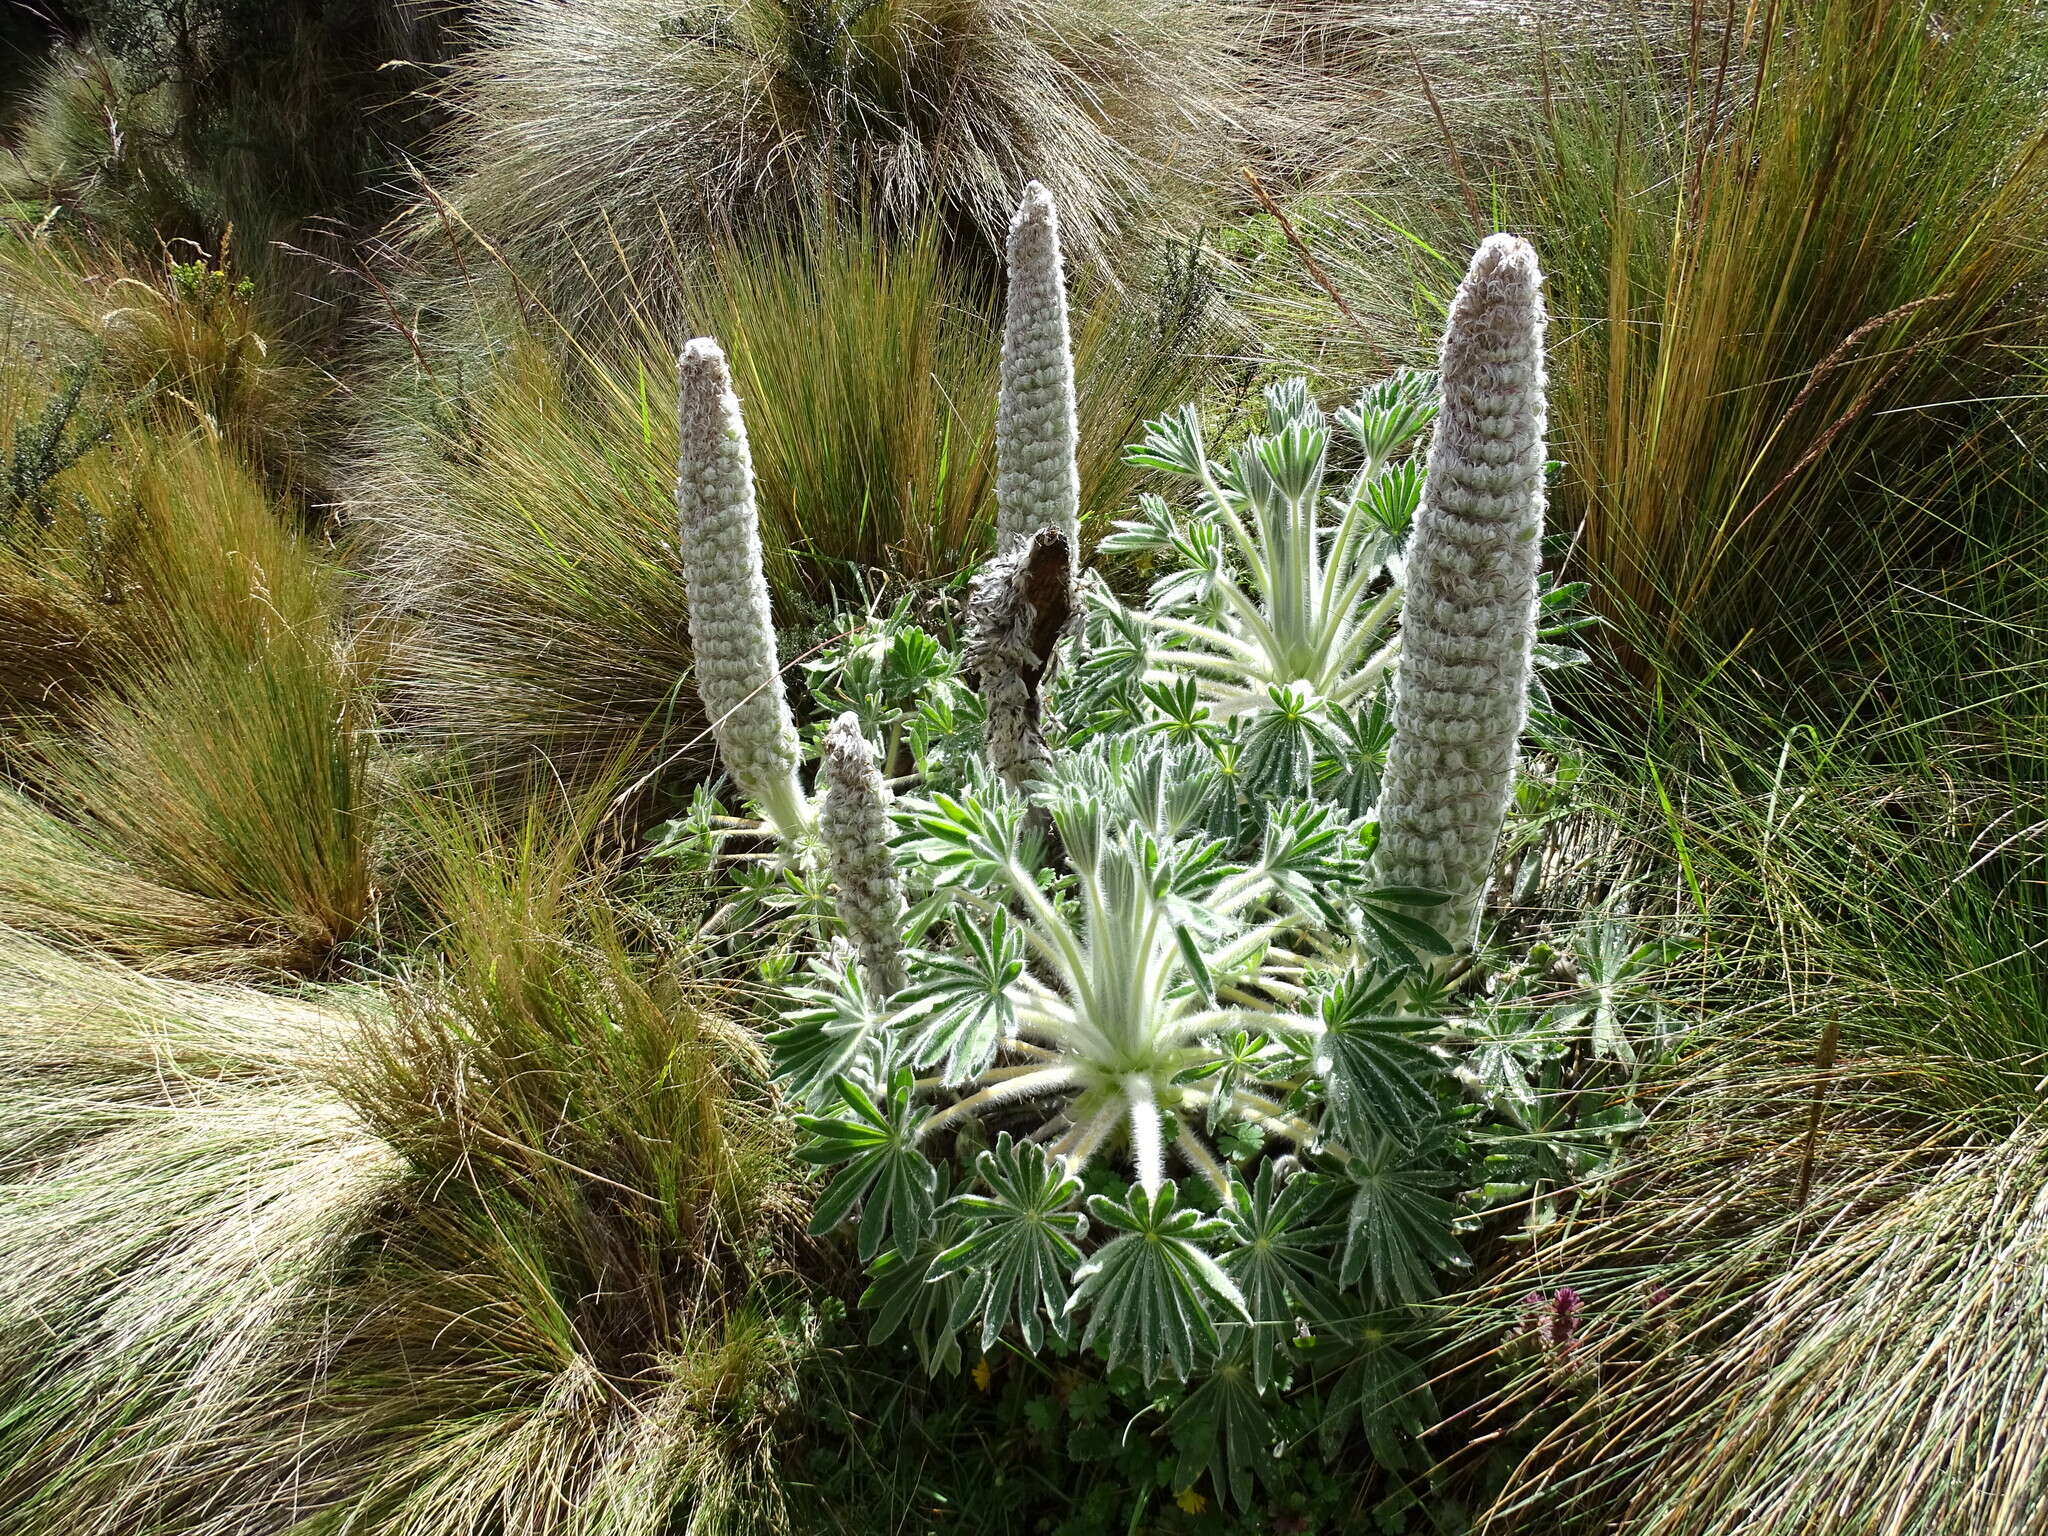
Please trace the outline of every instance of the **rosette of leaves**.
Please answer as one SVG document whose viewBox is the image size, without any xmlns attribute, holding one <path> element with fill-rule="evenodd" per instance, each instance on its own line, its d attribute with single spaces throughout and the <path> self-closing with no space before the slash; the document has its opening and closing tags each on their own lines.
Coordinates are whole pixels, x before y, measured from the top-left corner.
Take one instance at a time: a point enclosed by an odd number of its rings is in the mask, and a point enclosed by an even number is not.
<svg viewBox="0 0 2048 1536">
<path fill-rule="evenodd" d="M 1301 703 L 1317 717 L 1328 708 L 1357 709 L 1383 688 L 1397 653 L 1393 630 L 1401 599 L 1396 555 L 1420 498 L 1421 465 L 1404 455 L 1437 411 L 1433 376 L 1405 370 L 1374 386 L 1334 419 L 1342 444 L 1301 378 L 1279 382 L 1264 391 L 1265 425 L 1220 459 L 1212 458 L 1199 414 L 1192 405 L 1151 423 L 1127 460 L 1181 482 L 1193 493 L 1184 506 L 1152 494 L 1100 544 L 1101 553 L 1146 556 L 1158 570 L 1143 609 L 1126 609 L 1098 590 L 1095 620 L 1105 643 L 1096 649 L 1098 680 L 1166 686 L 1188 678 L 1209 718 L 1219 724 Z M 1349 460 L 1345 471 L 1332 464 L 1340 450 Z"/>
<path fill-rule="evenodd" d="M 874 1267 L 876 1304 L 915 1331 L 928 1358 L 952 1359 L 939 1334 L 972 1328 L 986 1351 L 1001 1337 L 1090 1349 L 1148 1374 L 1187 1378 L 1247 1337 L 1261 1391 L 1278 1380 L 1274 1353 L 1301 1319 L 1340 1311 L 1318 1298 L 1363 1278 L 1397 1302 L 1427 1294 L 1416 1277 L 1457 1256 L 1449 1203 L 1413 1202 L 1405 1153 L 1426 1144 L 1455 1104 L 1432 1013 L 1409 1005 L 1422 983 L 1414 965 L 1373 963 L 1357 939 L 1367 921 L 1422 923 L 1363 882 L 1370 828 L 1307 801 L 1272 808 L 1251 838 L 1218 835 L 1225 783 L 1201 755 L 1154 739 L 1099 742 L 1065 756 L 1038 796 L 1063 861 L 1055 870 L 1035 856 L 1024 802 L 990 778 L 975 795 L 939 796 L 899 808 L 901 867 L 931 883 L 918 905 L 926 943 L 906 953 L 910 983 L 882 1010 L 847 964 L 827 965 L 771 1041 L 786 1089 L 816 1111 L 804 1119 L 814 1160 L 838 1169 L 816 1212 L 821 1231 L 847 1221 Z M 1281 1195 L 1273 1173 L 1240 1174 L 1282 1149 L 1316 1167 Z M 939 1167 L 957 1157 L 966 1181 L 942 1203 Z M 1347 1208 L 1337 1199 L 1355 1163 L 1371 1188 Z M 946 1297 L 913 1297 L 911 1275 Z"/>
<path fill-rule="evenodd" d="M 1072 738 L 1137 730 L 1204 745 L 1237 780 L 1246 799 L 1313 796 L 1362 816 L 1378 806 L 1393 733 L 1389 699 L 1400 656 L 1407 536 L 1425 493 L 1423 466 L 1412 450 L 1440 407 L 1435 375 L 1403 370 L 1367 389 L 1355 405 L 1325 418 L 1300 378 L 1280 382 L 1264 391 L 1264 427 L 1217 459 L 1193 405 L 1148 424 L 1128 460 L 1178 482 L 1188 494 L 1176 499 L 1149 493 L 1098 547 L 1102 554 L 1137 556 L 1154 574 L 1144 605 L 1121 604 L 1099 581 L 1091 586 L 1086 663 L 1065 686 L 1057 708 L 1073 724 Z M 1573 611 L 1585 588 L 1539 577 L 1534 661 L 1546 671 L 1581 659 L 1563 640 L 1591 621 Z M 1533 694 L 1540 717 L 1546 700 L 1538 686 Z"/>
</svg>

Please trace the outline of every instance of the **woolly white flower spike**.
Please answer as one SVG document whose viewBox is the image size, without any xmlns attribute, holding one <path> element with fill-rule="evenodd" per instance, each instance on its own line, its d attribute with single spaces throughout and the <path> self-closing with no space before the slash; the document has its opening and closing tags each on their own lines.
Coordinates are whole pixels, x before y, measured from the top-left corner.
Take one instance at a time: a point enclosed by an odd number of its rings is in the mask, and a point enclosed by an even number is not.
<svg viewBox="0 0 2048 1536">
<path fill-rule="evenodd" d="M 1063 532 L 1072 551 L 1079 555 L 1080 483 L 1077 463 L 1078 431 L 1072 354 L 1056 206 L 1045 186 L 1031 181 L 1010 226 L 1007 243 L 1008 287 L 997 426 L 997 554 L 1009 553 L 1042 527 Z"/>
<path fill-rule="evenodd" d="M 907 907 L 895 860 L 889 845 L 891 796 L 855 713 L 843 713 L 827 733 L 820 775 L 820 830 L 837 895 L 838 912 L 862 971 L 862 979 L 877 1002 L 884 1002 L 905 986 L 902 937 Z"/>
<path fill-rule="evenodd" d="M 1406 594 L 1394 706 L 1394 729 L 1379 812 L 1378 875 L 1388 882 L 1445 891 L 1451 899 L 1434 920 L 1456 945 L 1469 947 L 1512 790 L 1518 740 L 1526 720 L 1543 516 L 1546 408 L 1541 275 L 1533 248 L 1521 238 L 1496 233 L 1481 244 L 1451 304 L 1441 350 L 1441 404 L 1406 562 Z"/>
<path fill-rule="evenodd" d="M 968 599 L 962 669 L 974 675 L 987 710 L 986 739 L 990 763 L 1006 781 L 1016 787 L 1043 776 L 1050 760 L 1041 731 L 1041 690 L 1055 663 L 1057 643 L 1074 627 L 1072 544 L 1060 530 L 1047 526 L 1036 531 L 1028 541 L 989 562 L 975 578 Z"/>
<path fill-rule="evenodd" d="M 727 771 L 789 849 L 803 842 L 810 824 L 798 775 L 800 743 L 783 690 L 763 562 L 748 441 L 724 354 L 715 341 L 701 337 L 688 342 L 679 360 L 677 501 L 696 683 Z"/>
</svg>

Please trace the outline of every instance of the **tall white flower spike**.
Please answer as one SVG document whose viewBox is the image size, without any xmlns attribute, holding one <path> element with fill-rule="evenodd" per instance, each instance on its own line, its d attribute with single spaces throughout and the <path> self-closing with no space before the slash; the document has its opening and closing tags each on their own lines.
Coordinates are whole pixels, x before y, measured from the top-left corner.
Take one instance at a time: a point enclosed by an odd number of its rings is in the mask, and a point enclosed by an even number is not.
<svg viewBox="0 0 2048 1536">
<path fill-rule="evenodd" d="M 725 356 L 715 340 L 697 337 L 686 345 L 679 360 L 677 501 L 696 683 L 727 771 L 789 849 L 803 842 L 809 823 L 798 775 L 800 743 L 782 685 L 761 546 L 749 446 Z"/>
<path fill-rule="evenodd" d="M 1063 533 L 1078 558 L 1080 499 L 1077 414 L 1071 343 L 1056 207 L 1048 190 L 1035 180 L 1028 185 L 1010 225 L 1007 243 L 1008 287 L 997 426 L 997 555 L 1007 554 L 1045 526 Z"/>
<path fill-rule="evenodd" d="M 1406 592 L 1394 707 L 1394 729 L 1379 812 L 1378 875 L 1387 882 L 1446 891 L 1451 899 L 1434 920 L 1459 947 L 1470 946 L 1512 788 L 1518 741 L 1526 720 L 1543 518 L 1546 408 L 1541 275 L 1533 248 L 1521 238 L 1496 233 L 1481 244 L 1451 304 L 1441 350 L 1441 404 L 1406 562 Z"/>
<path fill-rule="evenodd" d="M 902 950 L 906 903 L 894 855 L 890 847 L 889 792 L 855 713 L 841 714 L 826 736 L 820 776 L 820 833 L 837 893 L 837 908 L 869 993 L 879 1005 L 901 990 L 906 981 Z"/>
</svg>

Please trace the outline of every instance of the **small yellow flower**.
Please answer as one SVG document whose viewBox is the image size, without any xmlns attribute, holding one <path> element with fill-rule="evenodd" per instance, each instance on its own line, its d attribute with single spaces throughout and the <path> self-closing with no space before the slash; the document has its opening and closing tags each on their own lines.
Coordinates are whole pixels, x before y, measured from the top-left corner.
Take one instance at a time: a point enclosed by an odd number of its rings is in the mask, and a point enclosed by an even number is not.
<svg viewBox="0 0 2048 1536">
<path fill-rule="evenodd" d="M 1176 1502 L 1183 1511 L 1192 1515 L 1199 1515 L 1206 1511 L 1208 1504 L 1207 1498 L 1192 1486 L 1181 1491 L 1176 1497 Z"/>
<path fill-rule="evenodd" d="M 984 1392 L 989 1390 L 992 1378 L 992 1369 L 988 1359 L 984 1356 L 976 1365 L 971 1374 L 978 1389 Z"/>
</svg>

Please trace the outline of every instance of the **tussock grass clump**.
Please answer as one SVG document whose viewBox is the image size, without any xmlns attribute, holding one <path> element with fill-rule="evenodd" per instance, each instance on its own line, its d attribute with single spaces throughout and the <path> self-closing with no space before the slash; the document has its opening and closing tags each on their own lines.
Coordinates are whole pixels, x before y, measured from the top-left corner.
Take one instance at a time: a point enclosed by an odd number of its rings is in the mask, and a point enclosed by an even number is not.
<svg viewBox="0 0 2048 1536">
<path fill-rule="evenodd" d="M 14 932 L 0 932 L 0 1403 L 0 1530 L 13 1536 L 67 1529 L 111 1535 L 140 1528 L 151 1505 L 195 1509 L 185 1529 L 226 1531 L 203 1513 L 229 1466 L 223 1451 L 257 1424 L 281 1431 L 280 1410 L 309 1357 L 297 1343 L 319 1327 L 323 1301 L 373 1211 L 394 1189 L 401 1165 L 325 1080 L 359 1026 L 342 995 L 287 1000 L 244 988 L 183 986 L 56 950 Z"/>
<path fill-rule="evenodd" d="M 2048 999 L 2036 953 L 2048 918 L 2038 796 L 2029 804 L 1992 784 L 1901 784 L 1895 770 L 1837 772 L 1795 747 L 1782 772 L 1745 793 L 1701 787 L 1681 813 L 1690 865 L 1706 897 L 1712 1016 L 1690 1051 L 1663 1071 L 1651 1133 L 1619 1180 L 1489 1289 L 1485 1331 L 1496 1340 L 1524 1295 L 1568 1285 L 1584 1296 L 1587 1327 L 1577 1357 L 1524 1373 L 1514 1394 L 1548 1431 L 1522 1461 L 1489 1531 L 1581 1529 L 1661 1536 L 1883 1529 L 1918 1536 L 1963 1529 L 2009 1530 L 2043 1493 L 2042 1459 L 2021 1449 L 2038 1431 L 2030 1412 L 2048 1378 L 2048 1341 L 2031 1322 L 2048 1269 L 2039 1193 L 2047 1166 L 2037 1091 Z"/>
<path fill-rule="evenodd" d="M 8 1371 L 0 1374 L 0 1531 L 253 1536 L 289 1529 L 372 1530 L 392 1536 L 643 1536 L 779 1529 L 787 1512 L 775 1469 L 817 1325 L 805 1306 L 804 1193 L 754 1036 L 657 957 L 633 956 L 596 897 L 587 848 L 593 813 L 552 803 L 510 820 L 463 803 L 413 807 L 436 946 L 384 991 L 327 989 L 290 1002 L 240 988 L 181 986 L 0 935 L 0 1178 L 0 1306 Z"/>
<path fill-rule="evenodd" d="M 1001 327 L 987 299 L 949 273 L 934 235 L 892 244 L 855 226 L 714 250 L 717 281 L 691 294 L 689 315 L 673 330 L 642 311 L 610 343 L 579 342 L 545 318 L 512 319 L 474 291 L 473 333 L 504 338 L 489 356 L 454 343 L 456 328 L 420 338 L 413 370 L 374 404 L 362 434 L 354 506 L 397 629 L 396 665 L 403 695 L 427 731 L 468 747 L 482 771 L 522 774 L 539 758 L 578 778 L 632 754 L 644 772 L 704 763 L 711 752 L 692 686 L 675 513 L 674 355 L 689 334 L 721 339 L 747 416 L 769 576 L 789 610 L 882 583 L 941 583 L 970 566 L 988 546 L 994 513 L 994 432 Z M 1123 443 L 1210 372 L 1202 310 L 1193 295 L 1171 290 L 1149 315 L 1129 297 L 1088 306 L 1078 324 L 1083 510 L 1096 515 L 1122 506 L 1136 473 L 1122 462 Z"/>
<path fill-rule="evenodd" d="M 48 526 L 15 531 L 1 562 L 0 621 L 23 638 L 27 666 L 4 673 L 16 708 L 56 716 L 9 744 L 12 783 L 0 791 L 0 923 L 118 954 L 137 963 L 203 970 L 242 965 L 315 969 L 368 912 L 371 896 L 363 702 L 343 634 L 336 582 L 304 538 L 281 524 L 258 484 L 221 445 L 202 439 L 150 443 L 125 460 L 133 484 L 108 471 L 80 487 L 65 483 Z M 103 520 L 94 499 L 115 497 Z"/>
<path fill-rule="evenodd" d="M 1846 587 L 1879 597 L 1894 560 L 1940 536 L 1958 485 L 2012 463 L 2015 360 L 2043 340 L 2037 299 L 2048 270 L 2048 111 L 2023 61 L 2033 12 L 2008 0 L 1974 0 L 1960 11 L 1907 0 L 1819 1 L 1783 7 L 1777 35 L 1702 37 L 1673 101 L 1639 93 L 1555 116 L 1528 172 L 1530 216 L 1558 234 L 1551 281 L 1560 312 L 1606 319 L 1563 357 L 1559 372 L 1568 493 L 1583 513 L 1583 546 L 1602 602 L 1662 619 L 1662 649 L 1696 634 L 1711 658 L 1762 630 L 1823 620 Z M 1884 505 L 1885 489 L 1922 506 Z"/>
<path fill-rule="evenodd" d="M 494 361 L 446 394 L 428 393 L 360 438 L 365 453 L 353 510 L 393 626 L 392 669 L 411 724 L 430 740 L 462 745 L 481 774 L 523 783 L 537 764 L 552 764 L 571 778 L 602 771 L 627 743 L 638 743 L 648 765 L 707 761 L 710 749 L 689 677 L 690 654 L 673 507 L 672 363 L 645 357 L 611 367 L 564 366 L 538 333 L 514 334 Z"/>
<path fill-rule="evenodd" d="M 138 672 L 123 690 L 94 699 L 66 732 L 32 737 L 17 754 L 21 789 L 0 791 L 0 921 L 151 963 L 207 969 L 244 964 L 315 970 L 367 913 L 371 894 L 359 711 L 348 672 L 327 634 L 277 641 L 257 663 L 233 648 L 193 654 Z"/>
<path fill-rule="evenodd" d="M 476 7 L 480 43 L 454 66 L 445 94 L 455 117 L 444 148 L 462 172 L 417 212 L 413 237 L 427 251 L 455 229 L 498 248 L 568 316 L 607 291 L 619 260 L 655 293 L 670 291 L 709 233 L 794 225 L 823 206 L 872 211 L 890 227 L 914 229 L 935 214 L 958 242 L 992 257 L 1023 185 L 1034 177 L 1050 186 L 1065 213 L 1072 250 L 1101 271 L 1128 263 L 1119 236 L 1183 227 L 1254 101 L 1243 78 L 1244 9 L 1200 0 L 881 0 L 743 0 L 739 5 L 605 0 L 568 9 L 538 0 L 489 0 Z"/>
<path fill-rule="evenodd" d="M 1880 601 L 1892 558 L 1940 547 L 1972 482 L 1996 481 L 2030 452 L 2048 239 L 2048 138 L 2032 7 L 2017 0 L 1972 0 L 1959 10 L 1912 0 L 1788 0 L 1755 13 L 1646 6 L 1601 8 L 1541 30 L 1500 29 L 1479 78 L 1419 45 L 1431 97 L 1405 55 L 1406 90 L 1383 115 L 1405 125 L 1409 156 L 1309 184 L 1290 204 L 1295 230 L 1360 326 L 1339 309 L 1270 220 L 1253 219 L 1233 235 L 1239 306 L 1278 331 L 1275 346 L 1348 367 L 1362 330 L 1395 349 L 1427 329 L 1459 276 L 1452 254 L 1496 227 L 1524 233 L 1542 248 L 1558 343 L 1552 363 L 1558 522 L 1582 529 L 1576 551 L 1602 614 L 1643 630 L 1631 653 L 1639 670 L 1669 654 L 1673 684 L 1753 642 L 1793 655 L 1848 607 Z M 1313 33 L 1329 48 L 1350 7 L 1332 7 Z"/>
<path fill-rule="evenodd" d="M 1681 1056 L 1653 1070 L 1651 1127 L 1621 1172 L 1470 1304 L 1468 1335 L 1522 1356 L 1503 1408 L 1538 1430 L 1486 1530 L 1589 1530 L 1631 1536 L 1879 1530 L 1909 1535 L 2024 1528 L 2044 1489 L 2032 1410 L 2048 1377 L 2048 1340 L 2032 1321 L 2048 1272 L 2039 1195 L 2045 1167 L 2039 1067 L 2048 1043 L 2048 985 L 2038 955 L 2048 924 L 2048 737 L 2039 681 L 2048 662 L 2036 502 L 2016 483 L 1999 488 L 2004 513 L 1953 533 L 1968 562 L 1925 572 L 1896 563 L 1890 600 L 1844 621 L 1845 647 L 1803 663 L 1814 697 L 1787 701 L 1782 676 L 1736 663 L 1688 693 L 1673 690 L 1649 740 L 1656 780 L 1616 803 L 1637 825 L 1668 827 L 1661 868 L 1681 920 L 1705 940 L 1685 1004 L 1701 1021 Z M 1570 1352 L 1530 1359 L 1521 1298 L 1562 1285 L 1583 1296 L 1585 1327 Z"/>
<path fill-rule="evenodd" d="M 86 398 L 84 373 L 53 379 L 47 369 L 27 367 L 10 329 L 0 358 L 0 720 L 57 712 L 102 665 L 110 619 L 96 575 L 105 561 L 95 535 L 122 503 L 133 466 L 121 449 L 111 445 L 107 421 Z"/>
<path fill-rule="evenodd" d="M 780 1524 L 783 1493 L 773 1471 L 811 1333 L 800 1306 L 803 1200 L 756 1036 L 720 1013 L 720 1002 L 651 961 L 633 959 L 583 885 L 589 815 L 551 805 L 528 812 L 501 842 L 487 814 L 455 807 L 422 817 L 434 861 L 424 883 L 441 918 L 441 963 L 419 976 L 351 1080 L 351 1099 L 402 1155 L 411 1181 L 402 1234 L 363 1273 L 370 1315 L 318 1412 L 334 1416 L 321 1433 L 360 1448 L 341 1450 L 343 1507 L 381 1531 L 486 1535 L 508 1527 L 584 1534 L 767 1530 Z"/>
<path fill-rule="evenodd" d="M 212 437 L 112 415 L 85 392 L 83 372 L 61 385 L 43 376 L 9 369 L 0 379 L 0 447 L 8 451 L 9 487 L 0 521 L 0 718 L 27 720 L 66 716 L 137 666 L 180 656 L 188 646 L 221 645 L 255 656 L 268 644 L 324 630 L 337 613 L 336 581 L 306 540 L 280 517 L 264 486 L 231 448 Z"/>
<path fill-rule="evenodd" d="M 64 365 L 85 373 L 89 397 L 103 409 L 160 420 L 169 431 L 197 428 L 220 437 L 260 467 L 278 490 L 301 490 L 317 466 L 323 415 L 333 404 L 333 381 L 292 345 L 288 318 L 275 291 L 245 274 L 231 229 L 211 231 L 204 244 L 183 240 L 140 256 L 101 240 L 0 230 L 0 323 L 7 328 L 11 353 L 33 348 L 43 366 Z"/>
<path fill-rule="evenodd" d="M 106 233 L 134 254 L 151 252 L 164 240 L 205 234 L 204 200 L 176 143 L 176 113 L 168 81 L 145 89 L 133 68 L 105 52 L 85 47 L 60 47 L 32 71 L 19 98 L 9 144 L 0 153 L 0 196 L 13 205 L 11 211 L 28 222 L 61 221 L 70 229 L 88 228 Z"/>
<path fill-rule="evenodd" d="M 283 250 L 287 244 L 333 249 L 348 226 L 386 207 L 387 183 L 403 152 L 437 119 L 414 95 L 422 67 L 442 57 L 452 8 L 394 0 L 92 0 L 33 19 L 34 39 L 7 146 L 0 146 L 0 192 L 26 219 L 89 235 L 145 261 L 171 241 L 209 241 L 229 225 L 242 232 L 254 269 L 329 291 L 318 267 Z"/>
</svg>

